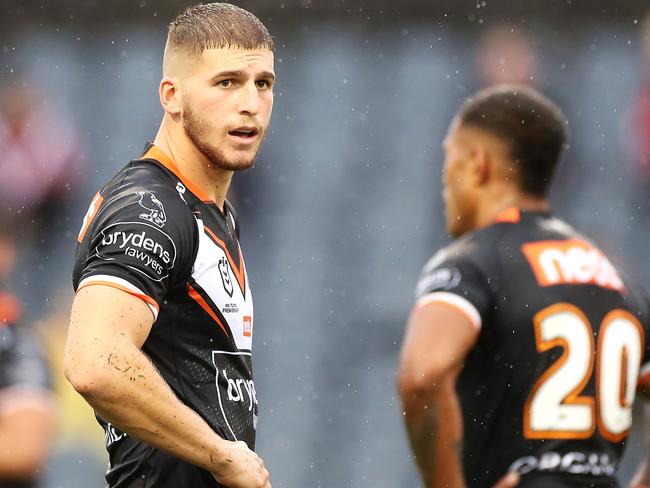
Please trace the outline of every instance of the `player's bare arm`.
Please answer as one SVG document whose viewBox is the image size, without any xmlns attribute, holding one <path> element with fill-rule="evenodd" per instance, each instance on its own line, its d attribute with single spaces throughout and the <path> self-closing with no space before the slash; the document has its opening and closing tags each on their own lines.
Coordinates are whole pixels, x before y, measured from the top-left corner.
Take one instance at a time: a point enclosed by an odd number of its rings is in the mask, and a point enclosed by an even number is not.
<svg viewBox="0 0 650 488">
<path fill-rule="evenodd" d="M 50 392 L 21 389 L 20 390 L 0 392 L 0 479 L 32 479 L 44 463 L 52 440 L 54 436 L 55 412 L 54 400 Z"/>
<path fill-rule="evenodd" d="M 476 327 L 465 314 L 451 305 L 430 300 L 425 295 L 415 306 L 410 316 L 402 348 L 398 378 L 398 385 L 404 411 L 404 417 L 411 446 L 425 487 L 464 488 L 461 462 L 462 446 L 462 423 L 459 402 L 455 390 L 456 379 L 461 368 L 463 360 L 475 341 L 477 333 Z"/>
<path fill-rule="evenodd" d="M 129 435 L 207 470 L 221 483 L 230 487 L 270 487 L 269 476 L 260 458 L 243 443 L 226 441 L 213 431 L 200 416 L 180 401 L 140 349 L 153 326 L 153 315 L 145 302 L 130 294 L 109 286 L 92 285 L 78 291 L 73 306 L 65 353 L 65 374 L 75 388 L 101 416 Z"/>
</svg>

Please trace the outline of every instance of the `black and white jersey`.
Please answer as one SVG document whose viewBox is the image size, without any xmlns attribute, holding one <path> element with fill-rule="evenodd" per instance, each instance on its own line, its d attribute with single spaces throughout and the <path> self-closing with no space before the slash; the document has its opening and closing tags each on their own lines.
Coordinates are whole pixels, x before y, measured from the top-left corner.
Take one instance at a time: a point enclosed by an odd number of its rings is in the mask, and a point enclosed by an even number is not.
<svg viewBox="0 0 650 488">
<path fill-rule="evenodd" d="M 49 366 L 37 335 L 19 322 L 20 308 L 18 302 L 13 296 L 5 293 L 0 293 L 0 417 L 27 408 L 33 408 L 42 409 L 44 402 L 49 409 L 53 387 Z M 36 480 L 16 480 L 4 479 L 0 477 L 0 488 L 28 488 L 37 486 Z M 20 438 L 15 441 L 20 443 Z"/>
<path fill-rule="evenodd" d="M 538 486 L 618 486 L 614 477 L 632 421 L 631 411 L 642 366 L 650 357 L 645 342 L 650 321 L 646 293 L 623 278 L 605 255 L 588 240 L 561 221 L 547 214 L 509 209 L 492 225 L 464 236 L 436 254 L 424 268 L 416 293 L 420 302 L 442 302 L 456 307 L 467 314 L 477 330 L 477 342 L 467 357 L 457 385 L 464 421 L 464 472 L 468 486 L 479 488 L 490 487 L 511 468 L 523 474 L 521 487 Z"/>
<path fill-rule="evenodd" d="M 139 297 L 148 304 L 155 319 L 151 332 L 142 349 L 181 401 L 195 411 L 224 439 L 244 441 L 254 450 L 258 404 L 253 378 L 251 356 L 254 321 L 252 297 L 243 256 L 238 241 L 238 225 L 233 209 L 227 202 L 223 210 L 206 197 L 180 174 L 173 161 L 156 146 L 149 146 L 143 157 L 127 164 L 93 199 L 79 234 L 73 277 L 75 290 L 97 284 L 112 286 Z M 105 431 L 111 466 L 106 476 L 110 487 L 187 486 L 198 487 L 219 486 L 209 473 L 131 438 L 100 418 Z"/>
</svg>

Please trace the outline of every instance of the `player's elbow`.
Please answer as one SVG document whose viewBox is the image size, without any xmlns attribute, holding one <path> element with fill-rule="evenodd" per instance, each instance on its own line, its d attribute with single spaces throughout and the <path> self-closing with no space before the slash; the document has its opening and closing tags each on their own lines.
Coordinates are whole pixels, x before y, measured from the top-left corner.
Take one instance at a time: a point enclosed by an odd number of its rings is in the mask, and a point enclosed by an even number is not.
<svg viewBox="0 0 650 488">
<path fill-rule="evenodd" d="M 93 354 L 68 348 L 65 353 L 63 366 L 65 376 L 73 388 L 81 395 L 85 398 L 96 396 L 106 391 L 110 391 L 110 379 L 105 372 L 105 368 L 98 364 Z"/>
<path fill-rule="evenodd" d="M 67 352 L 64 358 L 64 375 L 73 388 L 84 397 L 95 383 L 92 372 L 82 364 L 75 362 Z"/>
<path fill-rule="evenodd" d="M 424 369 L 411 367 L 404 365 L 399 368 L 397 379 L 397 388 L 402 399 L 434 395 L 438 392 L 445 376 L 445 368 L 440 367 L 436 367 L 432 365 Z"/>
</svg>

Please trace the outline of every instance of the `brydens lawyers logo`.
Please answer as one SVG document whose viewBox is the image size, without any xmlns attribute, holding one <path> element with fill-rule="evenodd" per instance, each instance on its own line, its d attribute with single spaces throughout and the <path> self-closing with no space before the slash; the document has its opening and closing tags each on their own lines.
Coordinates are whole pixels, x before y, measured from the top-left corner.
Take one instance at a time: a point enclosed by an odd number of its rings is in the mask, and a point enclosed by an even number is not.
<svg viewBox="0 0 650 488">
<path fill-rule="evenodd" d="M 243 319 L 243 333 L 244 337 L 251 337 L 252 335 L 252 320 L 251 316 L 244 316 Z"/>
</svg>

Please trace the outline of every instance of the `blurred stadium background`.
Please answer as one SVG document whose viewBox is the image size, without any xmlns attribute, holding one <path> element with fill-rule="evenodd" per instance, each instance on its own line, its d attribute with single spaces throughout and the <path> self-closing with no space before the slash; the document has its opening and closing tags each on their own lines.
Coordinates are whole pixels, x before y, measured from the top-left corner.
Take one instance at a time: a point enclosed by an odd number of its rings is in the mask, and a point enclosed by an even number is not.
<svg viewBox="0 0 650 488">
<path fill-rule="evenodd" d="M 443 224 L 440 178 L 442 162 L 441 140 L 459 102 L 477 88 L 502 80 L 532 83 L 561 104 L 570 122 L 571 142 L 553 194 L 554 211 L 592 236 L 622 265 L 650 287 L 647 238 L 650 234 L 650 28 L 645 16 L 650 7 L 646 0 L 399 1 L 250 0 L 235 2 L 259 15 L 276 39 L 277 90 L 272 126 L 255 169 L 235 177 L 232 195 L 242 222 L 242 244 L 256 302 L 256 380 L 261 406 L 258 449 L 270 470 L 274 487 L 340 488 L 418 486 L 404 435 L 394 383 L 399 343 L 420 267 L 448 238 Z M 57 377 L 61 419 L 56 447 L 42 479 L 45 488 L 102 488 L 106 460 L 102 434 L 90 411 L 64 383 L 58 371 L 72 293 L 70 274 L 76 234 L 91 196 L 123 163 L 136 156 L 155 133 L 161 114 L 157 93 L 166 22 L 191 2 L 178 0 L 0 0 L 0 120 L 30 128 L 23 142 L 0 139 L 0 209 L 18 240 L 20 263 L 11 284 L 25 305 L 26 319 L 44 336 Z M 638 426 L 620 474 L 626 481 L 639 454 Z"/>
</svg>

